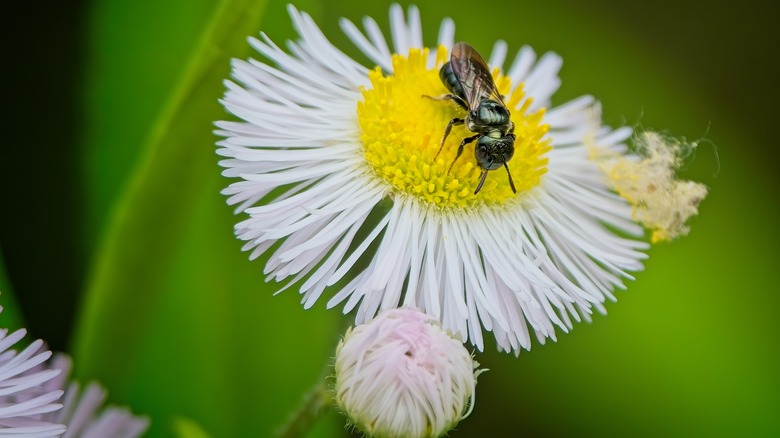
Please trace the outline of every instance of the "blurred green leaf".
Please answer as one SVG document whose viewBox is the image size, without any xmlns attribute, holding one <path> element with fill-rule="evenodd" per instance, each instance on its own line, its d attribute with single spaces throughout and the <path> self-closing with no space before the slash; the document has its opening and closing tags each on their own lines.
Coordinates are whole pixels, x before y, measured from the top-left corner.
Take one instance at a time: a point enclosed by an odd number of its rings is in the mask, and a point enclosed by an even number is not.
<svg viewBox="0 0 780 438">
<path fill-rule="evenodd" d="M 217 436 L 267 436 L 296 406 L 302 393 L 314 384 L 330 360 L 340 318 L 338 312 L 303 311 L 291 291 L 277 299 L 271 296 L 279 285 L 264 285 L 259 262 L 251 264 L 232 235 L 233 216 L 218 191 L 228 182 L 219 175 L 212 131 L 213 121 L 227 117 L 217 100 L 223 93 L 222 80 L 228 77 L 230 57 L 246 57 L 250 51 L 245 37 L 258 32 L 265 2 L 236 0 L 220 3 L 143 148 L 142 158 L 113 211 L 106 236 L 98 251 L 76 333 L 74 354 L 79 377 L 98 379 L 111 389 L 112 397 L 153 418 L 150 436 L 163 436 L 166 422 L 179 414 L 194 419 Z M 123 117 L 122 108 L 103 117 Z M 150 1 L 147 11 L 155 11 Z M 334 425 L 334 417 L 325 424 Z"/>
<path fill-rule="evenodd" d="M 190 60 L 192 54 L 219 2 L 215 0 L 124 1 L 96 0 L 87 14 L 88 38 L 86 46 L 87 59 L 83 84 L 84 109 L 87 122 L 83 127 L 82 172 L 81 185 L 85 207 L 82 220 L 86 251 L 93 251 L 98 237 L 104 234 L 109 214 L 145 152 L 141 145 L 149 142 L 150 128 L 170 99 L 172 90 L 181 88 L 182 72 Z"/>
<path fill-rule="evenodd" d="M 210 438 L 210 435 L 196 422 L 190 419 L 182 417 L 177 417 L 172 420 L 172 427 L 177 438 Z"/>
<path fill-rule="evenodd" d="M 229 53 L 233 51 L 246 52 L 245 48 L 231 47 L 244 45 L 240 38 L 232 37 L 230 30 L 255 28 L 263 9 L 261 2 L 251 9 L 242 1 L 226 1 L 221 4 L 172 95 L 168 104 L 156 123 L 143 149 L 143 159 L 116 205 L 106 239 L 99 251 L 88 292 L 77 347 L 89 351 L 105 351 L 93 344 L 106 343 L 115 336 L 92 328 L 111 322 L 117 313 L 143 327 L 156 296 L 126 281 L 128 277 L 150 282 L 153 288 L 163 282 L 174 251 L 183 236 L 183 224 L 188 224 L 192 209 L 197 206 L 204 180 L 199 177 L 215 167 L 210 129 L 212 121 L 221 114 L 215 97 L 220 95 L 221 79 L 227 76 Z M 104 354 L 104 359 L 121 369 L 123 361 Z M 129 334 L 131 328 L 125 327 L 113 335 Z M 121 117 L 122 112 L 118 110 L 114 117 Z M 89 370 L 88 364 L 82 364 L 82 369 Z M 138 299 L 146 296 L 149 301 Z"/>
<path fill-rule="evenodd" d="M 12 287 L 6 273 L 2 251 L 0 251 L 0 304 L 2 307 L 2 312 L 0 312 L 0 329 L 14 330 L 24 327 L 22 315 L 15 299 Z"/>
</svg>

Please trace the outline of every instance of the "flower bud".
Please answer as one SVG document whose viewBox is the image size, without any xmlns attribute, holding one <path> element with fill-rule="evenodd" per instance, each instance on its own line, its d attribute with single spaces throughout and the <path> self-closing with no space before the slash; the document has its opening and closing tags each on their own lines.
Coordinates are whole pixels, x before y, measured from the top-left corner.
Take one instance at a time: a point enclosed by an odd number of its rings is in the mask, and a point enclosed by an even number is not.
<svg viewBox="0 0 780 438">
<path fill-rule="evenodd" d="M 434 318 L 414 309 L 403 308 L 386 311 L 371 321 L 350 329 L 337 347 L 335 366 L 335 387 L 337 404 L 355 426 L 370 437 L 440 437 L 471 412 L 476 382 L 478 364 L 461 342 L 442 329 Z"/>
</svg>

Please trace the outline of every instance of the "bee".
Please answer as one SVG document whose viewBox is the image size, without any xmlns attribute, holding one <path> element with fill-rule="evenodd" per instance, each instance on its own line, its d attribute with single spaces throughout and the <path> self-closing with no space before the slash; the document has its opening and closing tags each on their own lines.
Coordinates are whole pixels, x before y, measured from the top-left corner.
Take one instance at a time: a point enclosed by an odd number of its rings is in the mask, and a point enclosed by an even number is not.
<svg viewBox="0 0 780 438">
<path fill-rule="evenodd" d="M 511 120 L 509 111 L 503 101 L 503 97 L 498 91 L 486 62 L 474 48 L 465 42 L 459 42 L 453 46 L 450 60 L 441 67 L 439 75 L 443 83 L 450 93 L 436 97 L 423 96 L 435 100 L 451 100 L 467 112 L 464 118 L 457 117 L 452 119 L 445 128 L 440 147 L 434 160 L 439 156 L 453 125 L 465 125 L 474 135 L 463 139 L 458 148 L 456 156 L 449 168 L 448 173 L 461 155 L 466 145 L 476 141 L 474 154 L 481 171 L 479 183 L 474 193 L 476 195 L 481 189 L 485 181 L 488 171 L 497 169 L 502 166 L 506 169 L 511 189 L 516 194 L 516 190 L 507 163 L 513 157 L 515 139 L 514 124 Z"/>
</svg>

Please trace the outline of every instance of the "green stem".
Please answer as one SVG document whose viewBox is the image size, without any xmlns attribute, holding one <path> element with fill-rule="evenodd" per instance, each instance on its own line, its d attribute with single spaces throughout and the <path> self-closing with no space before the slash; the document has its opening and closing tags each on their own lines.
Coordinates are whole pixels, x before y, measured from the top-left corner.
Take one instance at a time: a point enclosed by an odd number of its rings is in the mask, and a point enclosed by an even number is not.
<svg viewBox="0 0 780 438">
<path fill-rule="evenodd" d="M 325 378 L 321 378 L 315 386 L 305 395 L 303 400 L 297 411 L 293 412 L 285 424 L 281 427 L 277 433 L 277 438 L 293 438 L 304 437 L 313 427 L 316 423 L 332 406 L 332 392 L 328 386 Z M 330 372 L 330 364 L 325 368 Z"/>
<path fill-rule="evenodd" d="M 292 413 L 285 424 L 277 431 L 276 438 L 297 438 L 306 436 L 311 430 L 317 422 L 327 411 L 335 406 L 334 395 L 332 388 L 327 382 L 333 378 L 333 369 L 332 365 L 329 361 L 325 366 L 320 378 L 315 385 L 304 397 L 298 409 Z M 351 318 L 341 318 L 341 333 L 345 332 L 347 328 L 351 326 Z"/>
</svg>

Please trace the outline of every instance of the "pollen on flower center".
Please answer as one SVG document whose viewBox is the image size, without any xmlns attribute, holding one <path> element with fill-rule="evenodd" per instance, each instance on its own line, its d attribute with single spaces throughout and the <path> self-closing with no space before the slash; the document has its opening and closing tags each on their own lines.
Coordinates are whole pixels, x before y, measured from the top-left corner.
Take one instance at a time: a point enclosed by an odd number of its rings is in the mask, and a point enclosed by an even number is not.
<svg viewBox="0 0 780 438">
<path fill-rule="evenodd" d="M 395 191 L 412 195 L 433 205 L 445 208 L 463 208 L 485 204 L 500 204 L 514 197 L 505 169 L 491 170 L 480 192 L 474 195 L 481 172 L 474 155 L 474 143 L 465 146 L 463 153 L 454 163 L 449 174 L 448 169 L 455 158 L 459 144 L 464 138 L 476 135 L 463 125 L 453 127 L 438 157 L 434 160 L 439 149 L 445 128 L 451 119 L 465 116 L 465 111 L 450 101 L 436 101 L 422 96 L 438 96 L 449 93 L 439 78 L 439 69 L 447 59 L 447 50 L 441 46 L 437 49 L 437 67 L 432 69 L 427 68 L 428 49 L 412 49 L 408 57 L 393 55 L 393 74 L 385 76 L 378 67 L 368 74 L 373 88 L 362 90 L 363 98 L 357 109 L 365 158 L 377 175 L 389 183 Z M 546 170 L 548 160 L 545 154 L 551 148 L 549 139 L 543 139 L 549 127 L 542 123 L 544 109 L 526 115 L 531 98 L 526 99 L 521 86 L 512 90 L 509 78 L 499 75 L 497 69 L 492 73 L 497 86 L 510 110 L 516 136 L 514 156 L 507 162 L 518 194 L 537 186 Z"/>
</svg>

